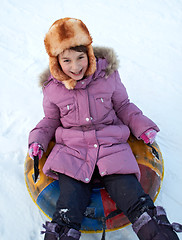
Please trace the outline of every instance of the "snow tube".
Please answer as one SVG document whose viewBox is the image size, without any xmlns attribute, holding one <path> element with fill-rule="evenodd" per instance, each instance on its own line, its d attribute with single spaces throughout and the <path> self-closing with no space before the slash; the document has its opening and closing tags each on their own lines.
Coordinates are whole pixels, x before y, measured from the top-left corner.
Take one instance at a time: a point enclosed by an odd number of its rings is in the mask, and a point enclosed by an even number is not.
<svg viewBox="0 0 182 240">
<path fill-rule="evenodd" d="M 136 158 L 140 168 L 141 172 L 141 184 L 145 192 L 149 194 L 151 198 L 155 201 L 160 190 L 163 178 L 164 168 L 162 155 L 158 145 L 155 141 L 151 146 L 144 144 L 142 140 L 138 140 L 133 136 L 131 135 L 128 141 Z M 54 145 L 54 142 L 50 142 L 47 151 L 43 156 L 39 164 L 40 174 L 38 180 L 35 185 L 33 179 L 34 167 L 33 160 L 27 155 L 25 162 L 25 181 L 30 195 L 35 203 L 44 214 L 50 219 L 51 219 L 55 210 L 56 202 L 59 196 L 60 191 L 58 181 L 51 178 L 45 176 L 42 171 L 42 168 L 46 160 Z M 116 205 L 109 196 L 105 189 L 101 186 L 97 185 L 93 188 L 91 198 L 91 202 L 87 209 L 86 213 L 91 212 L 92 218 L 85 216 L 83 220 L 81 228 L 81 232 L 88 233 L 102 232 L 103 228 L 103 223 L 99 220 L 103 217 L 106 217 L 112 212 L 116 210 Z M 122 213 L 121 213 L 111 218 L 107 219 L 105 229 L 107 231 L 111 231 L 119 229 L 129 224 L 129 221 L 126 216 Z"/>
</svg>

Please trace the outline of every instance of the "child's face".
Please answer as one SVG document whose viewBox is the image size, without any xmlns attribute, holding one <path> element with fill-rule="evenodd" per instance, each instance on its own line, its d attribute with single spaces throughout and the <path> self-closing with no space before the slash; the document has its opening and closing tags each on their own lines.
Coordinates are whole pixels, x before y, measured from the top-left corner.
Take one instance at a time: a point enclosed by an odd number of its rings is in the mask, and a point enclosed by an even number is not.
<svg viewBox="0 0 182 240">
<path fill-rule="evenodd" d="M 73 50 L 66 50 L 58 56 L 58 59 L 62 69 L 65 74 L 74 80 L 76 80 L 77 81 L 82 79 L 83 78 L 88 67 L 88 58 L 86 53 L 82 52 L 77 52 Z"/>
</svg>

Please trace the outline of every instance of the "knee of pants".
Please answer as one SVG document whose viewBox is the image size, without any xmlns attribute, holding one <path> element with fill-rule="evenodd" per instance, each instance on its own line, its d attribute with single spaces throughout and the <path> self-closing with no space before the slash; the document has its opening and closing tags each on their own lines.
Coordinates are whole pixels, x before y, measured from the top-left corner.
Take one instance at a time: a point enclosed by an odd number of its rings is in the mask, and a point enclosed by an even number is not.
<svg viewBox="0 0 182 240">
<path fill-rule="evenodd" d="M 82 207 L 87 206 L 90 200 L 91 190 L 91 186 L 89 183 L 85 183 L 72 178 L 63 174 L 59 174 L 59 178 L 60 194 L 60 199 L 65 205 L 67 204 L 73 206 L 73 201 L 74 203 L 74 205 L 78 206 L 80 205 Z"/>
<path fill-rule="evenodd" d="M 113 200 L 126 199 L 130 200 L 131 199 L 136 199 L 145 194 L 143 189 L 141 185 L 134 174 L 112 174 L 114 175 L 109 175 L 104 177 L 104 181 L 105 187 L 106 189 L 113 199 Z"/>
</svg>

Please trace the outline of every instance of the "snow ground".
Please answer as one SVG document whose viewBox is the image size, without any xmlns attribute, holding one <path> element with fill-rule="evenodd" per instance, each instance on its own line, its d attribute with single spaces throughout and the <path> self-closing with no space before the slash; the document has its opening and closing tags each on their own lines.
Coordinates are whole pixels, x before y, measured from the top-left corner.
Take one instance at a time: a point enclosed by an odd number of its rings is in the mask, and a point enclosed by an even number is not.
<svg viewBox="0 0 182 240">
<path fill-rule="evenodd" d="M 157 137 L 157 141 L 162 151 L 165 164 L 165 174 L 162 189 L 155 204 L 165 206 L 170 220 L 182 223 L 182 196 L 181 185 L 182 179 L 181 140 L 182 132 L 181 128 L 182 120 L 182 86 L 181 82 L 182 72 L 182 0 L 151 0 L 126 0 L 115 1 L 103 0 L 61 0 L 38 0 L 25 1 L 21 0 L 1 0 L 0 17 L 0 73 L 1 77 L 0 100 L 1 104 L 0 117 L 0 180 L 0 240 L 35 240 L 43 239 L 40 235 L 41 225 L 46 219 L 32 201 L 27 191 L 24 180 L 24 161 L 26 154 L 28 133 L 43 116 L 42 105 L 42 95 L 41 90 L 37 85 L 39 73 L 48 66 L 48 58 L 45 52 L 43 42 L 44 36 L 51 24 L 57 19 L 68 16 L 82 19 L 89 29 L 94 40 L 94 45 L 99 45 L 113 47 L 120 58 L 120 73 L 132 101 L 142 109 L 144 113 L 156 122 L 161 130 Z M 137 239 L 129 226 L 123 229 L 113 232 L 107 233 L 106 239 L 112 238 L 114 240 L 125 239 L 132 240 Z M 100 239 L 101 234 L 83 234 L 81 239 L 94 240 Z M 182 234 L 178 236 L 182 239 Z"/>
</svg>

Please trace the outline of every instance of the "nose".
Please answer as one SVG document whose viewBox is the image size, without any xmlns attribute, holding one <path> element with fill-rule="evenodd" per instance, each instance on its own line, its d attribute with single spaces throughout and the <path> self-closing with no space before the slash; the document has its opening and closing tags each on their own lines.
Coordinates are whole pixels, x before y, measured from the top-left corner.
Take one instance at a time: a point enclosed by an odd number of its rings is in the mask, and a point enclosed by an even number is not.
<svg viewBox="0 0 182 240">
<path fill-rule="evenodd" d="M 71 68 L 73 72 L 75 72 L 79 70 L 80 70 L 80 66 L 76 61 L 72 63 L 72 68 Z"/>
</svg>

